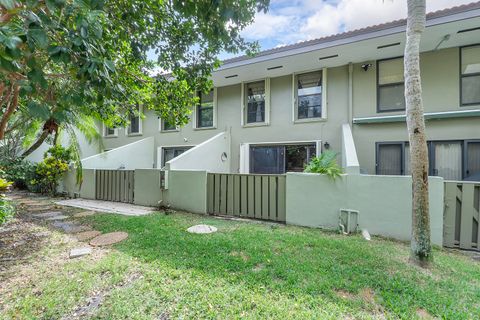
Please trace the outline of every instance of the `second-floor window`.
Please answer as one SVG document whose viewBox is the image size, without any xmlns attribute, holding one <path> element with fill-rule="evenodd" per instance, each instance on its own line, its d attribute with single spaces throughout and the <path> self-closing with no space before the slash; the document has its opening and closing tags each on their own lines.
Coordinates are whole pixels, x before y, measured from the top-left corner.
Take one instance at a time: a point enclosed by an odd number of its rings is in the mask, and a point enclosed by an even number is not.
<svg viewBox="0 0 480 320">
<path fill-rule="evenodd" d="M 175 123 L 171 122 L 170 121 L 161 119 L 161 131 L 177 131 L 178 129 Z"/>
<path fill-rule="evenodd" d="M 318 71 L 296 75 L 296 119 L 301 120 L 303 119 L 322 118 L 322 71 Z"/>
<path fill-rule="evenodd" d="M 398 111 L 405 110 L 404 83 L 404 76 L 403 57 L 378 61 L 377 66 L 377 111 L 379 112 Z"/>
<path fill-rule="evenodd" d="M 480 104 L 480 45 L 476 45 L 462 48 L 461 49 L 461 105 L 471 105 Z"/>
<path fill-rule="evenodd" d="M 266 101 L 266 90 L 265 81 L 263 80 L 259 81 L 245 84 L 245 97 L 244 95 L 245 103 L 245 108 L 246 110 L 245 115 L 246 119 L 245 124 L 260 123 L 265 123 Z"/>
<path fill-rule="evenodd" d="M 207 94 L 202 92 L 198 92 L 199 102 L 196 109 L 196 128 L 209 128 L 214 127 L 214 90 L 212 90 Z"/>
<path fill-rule="evenodd" d="M 130 123 L 129 124 L 127 131 L 129 135 L 136 135 L 141 134 L 142 128 L 140 113 L 141 110 L 139 106 L 138 106 L 132 110 L 130 115 L 129 118 Z"/>
<path fill-rule="evenodd" d="M 117 128 L 111 128 L 105 125 L 104 126 L 104 136 L 107 137 L 116 137 L 118 135 L 118 131 Z"/>
</svg>

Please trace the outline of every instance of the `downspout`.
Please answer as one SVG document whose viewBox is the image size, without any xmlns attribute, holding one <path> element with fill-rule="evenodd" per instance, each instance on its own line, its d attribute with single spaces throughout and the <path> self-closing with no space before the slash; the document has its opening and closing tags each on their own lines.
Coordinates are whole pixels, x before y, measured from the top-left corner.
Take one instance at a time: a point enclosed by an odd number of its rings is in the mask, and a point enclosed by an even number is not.
<svg viewBox="0 0 480 320">
<path fill-rule="evenodd" d="M 352 128 L 353 120 L 353 63 L 350 62 L 348 66 L 348 122 L 351 127 L 353 132 L 353 126 Z"/>
</svg>

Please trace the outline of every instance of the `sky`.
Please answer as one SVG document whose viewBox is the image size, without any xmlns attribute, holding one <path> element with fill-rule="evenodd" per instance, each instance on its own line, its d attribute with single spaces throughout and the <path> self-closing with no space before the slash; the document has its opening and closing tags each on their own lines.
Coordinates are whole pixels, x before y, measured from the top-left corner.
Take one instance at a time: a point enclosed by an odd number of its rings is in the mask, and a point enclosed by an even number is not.
<svg viewBox="0 0 480 320">
<path fill-rule="evenodd" d="M 260 42 L 261 50 L 268 49 L 326 36 L 399 19 L 406 18 L 407 10 L 406 0 L 271 0 L 269 11 L 265 13 L 256 13 L 255 22 L 242 31 L 242 36 L 248 40 Z M 439 10 L 476 1 L 474 0 L 427 0 L 427 12 Z M 228 54 L 221 54 L 220 60 L 233 56 Z"/>
</svg>

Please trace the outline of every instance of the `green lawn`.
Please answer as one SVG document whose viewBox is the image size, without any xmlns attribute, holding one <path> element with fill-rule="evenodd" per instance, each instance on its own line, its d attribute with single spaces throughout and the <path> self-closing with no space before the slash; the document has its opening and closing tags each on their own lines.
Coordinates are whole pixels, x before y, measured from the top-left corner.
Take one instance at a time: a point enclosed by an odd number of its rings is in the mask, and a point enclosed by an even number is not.
<svg viewBox="0 0 480 320">
<path fill-rule="evenodd" d="M 103 298 L 102 305 L 92 311 L 92 319 L 230 319 L 238 318 L 261 319 L 328 319 L 413 318 L 421 315 L 452 319 L 474 319 L 480 317 L 480 264 L 464 254 L 435 250 L 435 261 L 431 270 L 422 270 L 408 264 L 408 247 L 404 244 L 375 238 L 369 243 L 359 236 L 343 236 L 318 230 L 279 225 L 231 221 L 180 213 L 170 215 L 158 214 L 142 217 L 127 217 L 111 215 L 100 215 L 82 220 L 103 232 L 126 230 L 130 235 L 127 240 L 101 255 L 66 261 L 61 267 L 53 268 L 46 265 L 36 268 L 38 276 L 25 285 L 18 286 L 6 299 L 5 317 L 57 319 L 85 303 L 87 298 L 100 292 Z M 208 235 L 196 235 L 185 232 L 186 227 L 199 223 L 207 223 L 218 227 L 219 232 Z M 49 255 L 62 250 L 61 246 L 45 249 Z"/>
</svg>

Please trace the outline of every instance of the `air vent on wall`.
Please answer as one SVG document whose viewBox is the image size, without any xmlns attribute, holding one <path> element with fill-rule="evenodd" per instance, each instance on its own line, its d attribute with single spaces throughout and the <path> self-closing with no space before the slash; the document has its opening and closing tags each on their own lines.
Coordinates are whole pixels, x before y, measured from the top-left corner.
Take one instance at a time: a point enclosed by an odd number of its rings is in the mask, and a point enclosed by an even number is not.
<svg viewBox="0 0 480 320">
<path fill-rule="evenodd" d="M 334 55 L 333 55 L 321 57 L 320 56 L 319 60 L 323 60 L 333 58 L 338 57 L 338 54 Z"/>
<path fill-rule="evenodd" d="M 279 66 L 271 67 L 267 68 L 267 70 L 271 70 L 283 68 L 283 66 L 281 65 Z"/>
<path fill-rule="evenodd" d="M 480 27 L 475 27 L 473 28 L 466 29 L 460 30 L 456 33 L 464 33 L 473 31 L 480 30 Z"/>
<path fill-rule="evenodd" d="M 231 78 L 238 77 L 238 75 L 237 74 L 233 75 L 225 76 L 226 79 Z"/>
<path fill-rule="evenodd" d="M 397 43 L 394 43 L 383 45 L 377 47 L 377 49 L 381 49 L 391 47 L 400 45 L 400 42 L 395 42 Z"/>
</svg>

